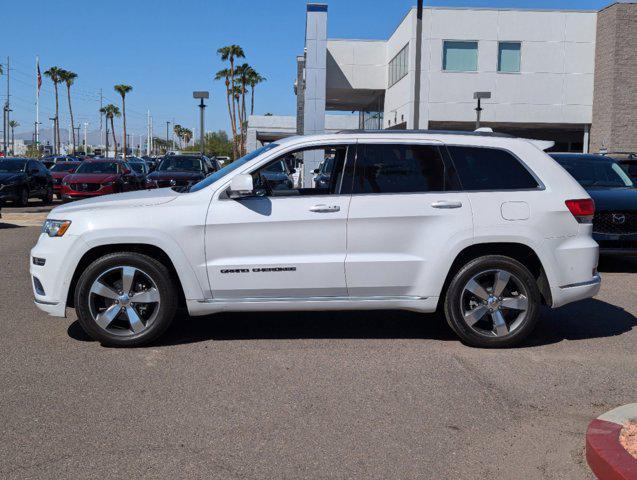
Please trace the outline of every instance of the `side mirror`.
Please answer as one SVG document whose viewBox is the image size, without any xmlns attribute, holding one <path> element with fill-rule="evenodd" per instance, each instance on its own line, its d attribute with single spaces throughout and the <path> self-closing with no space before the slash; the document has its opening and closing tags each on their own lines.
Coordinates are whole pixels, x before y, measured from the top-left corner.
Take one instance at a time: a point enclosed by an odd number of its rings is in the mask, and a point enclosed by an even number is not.
<svg viewBox="0 0 637 480">
<path fill-rule="evenodd" d="M 233 199 L 248 197 L 254 195 L 254 188 L 253 179 L 250 174 L 242 174 L 236 176 L 232 179 L 228 193 L 229 197 Z"/>
<path fill-rule="evenodd" d="M 39 170 L 37 168 L 34 168 L 30 169 L 29 173 L 33 175 L 35 175 L 39 173 Z"/>
<path fill-rule="evenodd" d="M 314 174 L 318 174 L 320 170 L 317 168 L 313 170 L 313 172 Z"/>
</svg>

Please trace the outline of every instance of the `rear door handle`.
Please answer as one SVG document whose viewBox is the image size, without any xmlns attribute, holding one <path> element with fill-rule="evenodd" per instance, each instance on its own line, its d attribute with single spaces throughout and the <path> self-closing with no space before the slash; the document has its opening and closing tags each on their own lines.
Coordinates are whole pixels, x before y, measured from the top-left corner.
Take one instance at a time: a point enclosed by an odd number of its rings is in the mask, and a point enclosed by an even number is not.
<svg viewBox="0 0 637 480">
<path fill-rule="evenodd" d="M 336 205 L 332 205 L 330 206 L 322 204 L 311 206 L 309 210 L 312 212 L 319 213 L 325 213 L 336 212 L 340 211 L 340 206 Z"/>
<path fill-rule="evenodd" d="M 436 201 L 431 204 L 432 208 L 443 209 L 452 209 L 461 208 L 462 206 L 462 202 L 458 201 Z"/>
</svg>

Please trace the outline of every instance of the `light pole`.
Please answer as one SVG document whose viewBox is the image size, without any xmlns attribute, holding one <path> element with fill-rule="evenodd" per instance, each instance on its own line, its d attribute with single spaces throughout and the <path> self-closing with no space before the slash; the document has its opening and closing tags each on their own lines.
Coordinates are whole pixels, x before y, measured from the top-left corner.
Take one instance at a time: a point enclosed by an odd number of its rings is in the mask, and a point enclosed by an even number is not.
<svg viewBox="0 0 637 480">
<path fill-rule="evenodd" d="M 204 114 L 206 106 L 203 100 L 209 98 L 209 91 L 194 91 L 193 94 L 193 98 L 201 100 L 199 105 L 200 111 L 200 145 L 202 157 L 205 152 L 205 146 L 204 139 L 205 141 L 204 124 Z"/>
<path fill-rule="evenodd" d="M 480 128 L 481 112 L 482 112 L 481 101 L 483 99 L 491 99 L 491 92 L 474 92 L 473 97 L 477 102 L 477 107 L 475 108 L 476 114 L 476 130 Z"/>
<path fill-rule="evenodd" d="M 168 154 L 169 142 L 169 129 L 170 121 L 166 121 L 166 154 Z"/>
</svg>

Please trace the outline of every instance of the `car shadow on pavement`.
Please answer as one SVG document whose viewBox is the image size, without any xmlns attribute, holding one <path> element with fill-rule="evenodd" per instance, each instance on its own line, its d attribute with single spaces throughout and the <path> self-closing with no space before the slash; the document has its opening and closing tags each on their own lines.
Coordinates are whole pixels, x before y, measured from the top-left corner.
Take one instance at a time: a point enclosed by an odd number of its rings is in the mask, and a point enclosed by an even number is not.
<svg viewBox="0 0 637 480">
<path fill-rule="evenodd" d="M 24 226 L 7 223 L 0 222 L 0 230 L 4 229 L 21 228 Z"/>
<path fill-rule="evenodd" d="M 340 339 L 430 339 L 442 341 L 458 341 L 442 316 L 435 314 L 424 315 L 412 312 L 398 311 L 305 312 L 271 312 L 225 313 L 201 317 L 191 317 L 184 311 L 180 311 L 169 329 L 152 347 L 177 345 L 209 341 L 255 340 Z M 529 348 L 558 343 L 565 340 L 573 341 L 617 336 L 627 332 L 637 326 L 637 318 L 623 309 L 599 300 L 591 299 L 554 310 L 543 309 L 537 328 L 530 337 L 517 348 Z M 69 326 L 67 333 L 71 338 L 81 341 L 91 341 L 76 321 Z"/>
<path fill-rule="evenodd" d="M 544 308 L 536 329 L 522 345 L 530 347 L 556 343 L 565 340 L 573 341 L 617 336 L 630 331 L 637 326 L 637 319 L 634 315 L 620 307 L 597 299 L 589 299 L 575 303 L 553 310 Z"/>
</svg>

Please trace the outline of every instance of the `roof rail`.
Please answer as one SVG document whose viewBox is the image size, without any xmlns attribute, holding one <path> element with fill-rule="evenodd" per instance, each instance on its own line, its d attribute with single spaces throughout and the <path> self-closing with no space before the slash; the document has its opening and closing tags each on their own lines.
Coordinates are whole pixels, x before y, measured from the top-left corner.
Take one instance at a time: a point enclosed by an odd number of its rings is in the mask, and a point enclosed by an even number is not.
<svg viewBox="0 0 637 480">
<path fill-rule="evenodd" d="M 515 136 L 504 133 L 483 131 L 439 130 L 421 130 L 413 129 L 407 130 L 391 129 L 371 130 L 350 129 L 346 130 L 342 130 L 335 133 L 340 134 L 427 134 L 458 135 L 473 136 L 490 137 L 515 138 Z"/>
</svg>

